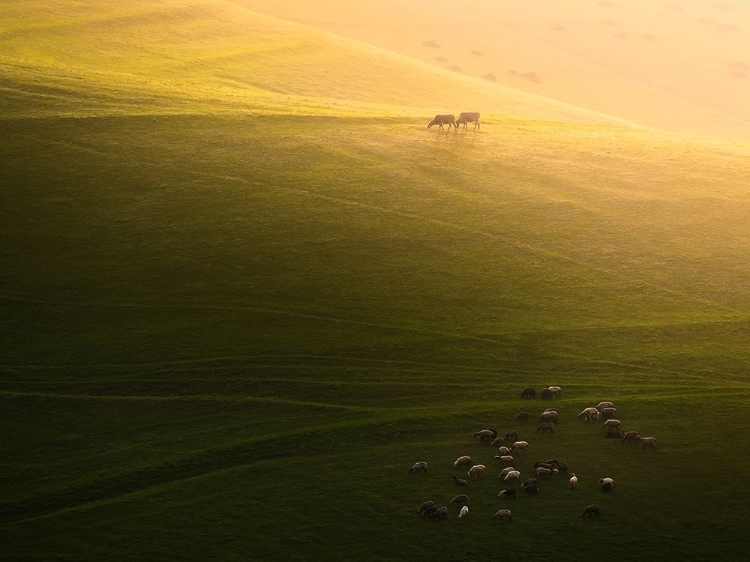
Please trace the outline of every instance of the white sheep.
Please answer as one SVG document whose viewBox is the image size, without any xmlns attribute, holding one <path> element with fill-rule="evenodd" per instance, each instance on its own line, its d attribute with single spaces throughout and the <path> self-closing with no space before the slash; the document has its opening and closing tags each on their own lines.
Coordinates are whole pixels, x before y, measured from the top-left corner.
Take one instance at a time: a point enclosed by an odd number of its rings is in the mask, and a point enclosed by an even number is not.
<svg viewBox="0 0 750 562">
<path fill-rule="evenodd" d="M 422 462 L 417 462 L 411 467 L 409 471 L 410 473 L 415 472 L 421 471 L 422 472 L 427 472 L 428 464 L 427 462 L 421 461 Z"/>
<path fill-rule="evenodd" d="M 587 407 L 577 416 L 587 422 L 589 422 L 593 419 L 599 419 L 599 410 L 594 407 Z"/>
<path fill-rule="evenodd" d="M 511 449 L 506 446 L 502 446 L 498 448 L 499 455 L 509 455 L 511 451 Z"/>
<path fill-rule="evenodd" d="M 562 398 L 561 397 L 562 390 L 560 386 L 551 386 L 547 388 L 550 392 L 558 398 Z"/>
<path fill-rule="evenodd" d="M 546 476 L 550 477 L 558 473 L 559 471 L 558 469 L 554 468 L 555 469 L 551 469 L 541 466 L 540 466 L 535 469 L 537 476 Z"/>
<path fill-rule="evenodd" d="M 645 449 L 656 450 L 656 439 L 653 437 L 639 437 L 636 439 Z"/>
<path fill-rule="evenodd" d="M 504 468 L 500 473 L 498 477 L 498 479 L 504 479 L 506 475 L 510 472 L 515 470 L 515 468 L 511 466 Z"/>
<path fill-rule="evenodd" d="M 577 489 L 578 479 L 575 474 L 576 473 L 572 473 L 572 475 L 570 479 L 569 480 L 571 488 L 575 489 L 576 487 Z"/>
<path fill-rule="evenodd" d="M 486 466 L 481 464 L 475 465 L 471 467 L 467 473 L 469 477 L 477 477 L 484 476 L 486 472 Z"/>
<path fill-rule="evenodd" d="M 516 470 L 511 470 L 513 471 L 509 471 L 503 479 L 504 481 L 517 480 L 519 479 L 521 474 L 520 471 Z"/>
<path fill-rule="evenodd" d="M 494 457 L 502 463 L 507 465 L 511 465 L 512 464 L 514 459 L 513 456 L 507 455 L 503 455 Z"/>
<path fill-rule="evenodd" d="M 606 429 L 619 429 L 621 423 L 619 420 L 615 419 L 609 419 L 604 422 L 603 427 Z"/>
<path fill-rule="evenodd" d="M 601 402 L 596 406 L 597 410 L 601 411 L 602 409 L 607 408 L 613 408 L 614 404 L 612 402 L 606 401 L 602 401 L 604 402 Z"/>
<path fill-rule="evenodd" d="M 454 467 L 465 466 L 472 466 L 473 462 L 470 456 L 460 456 L 454 463 Z"/>
<path fill-rule="evenodd" d="M 528 450 L 529 448 L 529 443 L 526 441 L 521 440 L 523 441 L 517 441 L 512 445 L 511 450 Z"/>
<path fill-rule="evenodd" d="M 604 478 L 600 478 L 599 482 L 601 486 L 603 492 L 608 492 L 612 490 L 614 484 L 614 480 L 612 478 L 606 477 Z"/>
<path fill-rule="evenodd" d="M 461 509 L 459 514 L 459 518 L 462 518 L 468 515 L 469 509 L 470 508 L 466 505 L 464 505 Z"/>
</svg>

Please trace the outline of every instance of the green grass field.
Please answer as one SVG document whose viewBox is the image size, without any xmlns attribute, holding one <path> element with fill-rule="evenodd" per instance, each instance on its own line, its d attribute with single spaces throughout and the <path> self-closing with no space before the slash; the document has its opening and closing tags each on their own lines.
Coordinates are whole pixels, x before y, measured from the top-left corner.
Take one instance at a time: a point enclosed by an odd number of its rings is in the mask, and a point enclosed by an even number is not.
<svg viewBox="0 0 750 562">
<path fill-rule="evenodd" d="M 1 19 L 3 85 L 0 148 L 0 413 L 0 535 L 3 560 L 410 560 L 577 560 L 594 556 L 617 560 L 744 560 L 748 494 L 742 483 L 750 437 L 743 423 L 750 396 L 748 375 L 750 178 L 749 144 L 671 135 L 447 74 L 311 30 L 268 19 L 261 35 L 239 33 L 261 18 L 221 2 L 79 3 L 47 0 L 40 11 L 13 1 Z M 536 460 L 555 457 L 565 461 L 581 480 L 578 491 L 569 491 L 566 477 L 542 482 L 540 496 L 501 501 L 495 448 L 478 443 L 471 435 L 486 426 L 519 430 L 532 449 L 514 464 L 528 477 Z M 469 484 L 469 519 L 423 520 L 416 511 L 427 498 L 445 505 L 455 494 L 453 461 L 465 453 L 490 467 L 488 478 Z M 656 453 L 605 438 L 602 428 L 578 421 L 577 412 L 604 399 L 615 402 L 624 427 L 658 438 Z M 522 408 L 537 416 L 548 403 L 520 400 L 522 388 L 562 385 L 561 421 L 552 437 L 513 420 Z M 486 105 L 481 131 L 440 132 L 424 126 L 439 107 L 456 107 L 461 96 Z M 223 52 L 219 66 L 179 65 Z M 615 492 L 602 495 L 596 482 L 604 475 L 616 479 Z M 581 519 L 585 505 L 600 503 L 602 520 Z M 501 506 L 513 509 L 512 523 L 490 520 Z M 299 67 L 322 65 L 300 85 L 295 81 Z M 428 475 L 407 473 L 419 459 L 430 462 Z M 367 62 L 391 70 L 368 78 Z M 126 41 L 133 28 L 141 32 L 139 47 Z M 304 47 L 276 53 L 271 45 L 300 45 Z M 118 44 L 122 60 L 105 61 Z"/>
</svg>

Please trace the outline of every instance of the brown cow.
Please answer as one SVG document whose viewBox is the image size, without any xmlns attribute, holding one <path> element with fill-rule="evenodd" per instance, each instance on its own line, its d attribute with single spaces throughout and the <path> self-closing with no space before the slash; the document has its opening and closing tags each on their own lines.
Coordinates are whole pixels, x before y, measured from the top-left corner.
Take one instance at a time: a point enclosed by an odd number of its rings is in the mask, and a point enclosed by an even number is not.
<svg viewBox="0 0 750 562">
<path fill-rule="evenodd" d="M 467 127 L 467 123 L 474 123 L 474 130 L 480 128 L 480 112 L 462 112 L 459 116 L 457 123 L 459 125 L 463 124 L 465 130 Z"/>
<path fill-rule="evenodd" d="M 430 128 L 434 125 L 439 125 L 440 130 L 443 130 L 443 125 L 448 125 L 449 131 L 452 126 L 457 129 L 455 118 L 454 114 L 445 114 L 443 115 L 436 115 L 435 118 L 430 121 L 427 128 Z"/>
</svg>

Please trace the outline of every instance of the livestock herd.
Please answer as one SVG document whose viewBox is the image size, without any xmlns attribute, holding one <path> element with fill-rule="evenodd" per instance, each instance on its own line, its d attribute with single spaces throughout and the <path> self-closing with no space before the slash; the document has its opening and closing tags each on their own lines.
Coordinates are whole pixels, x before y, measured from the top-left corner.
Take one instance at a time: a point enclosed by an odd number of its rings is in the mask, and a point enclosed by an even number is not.
<svg viewBox="0 0 750 562">
<path fill-rule="evenodd" d="M 495 429 L 485 428 L 474 433 L 474 438 L 484 444 L 497 447 L 497 453 L 492 460 L 503 467 L 498 476 L 498 481 L 511 487 L 501 490 L 496 496 L 501 499 L 515 500 L 517 493 L 515 483 L 520 482 L 520 491 L 529 496 L 540 495 L 540 484 L 555 478 L 568 477 L 569 465 L 557 459 L 539 460 L 533 463 L 533 475 L 522 480 L 522 471 L 513 466 L 519 460 L 517 455 L 526 455 L 531 448 L 530 442 L 521 439 L 518 430 L 509 429 L 502 438 Z M 645 450 L 656 451 L 656 439 L 652 437 L 643 437 L 634 431 L 622 432 L 614 403 L 603 401 L 596 405 L 584 408 L 577 417 L 585 423 L 592 424 L 601 422 L 605 437 L 618 439 L 625 443 L 640 443 Z M 468 469 L 466 473 L 468 480 L 452 475 L 454 485 L 461 487 L 469 486 L 471 480 L 485 478 L 489 471 L 487 464 L 478 463 L 469 455 L 460 455 L 453 464 L 454 469 Z M 540 414 L 536 435 L 553 434 L 560 417 L 558 408 L 549 407 Z M 422 517 L 434 519 L 447 519 L 449 515 L 448 505 L 438 507 L 432 499 L 422 503 L 418 511 Z M 469 496 L 465 492 L 452 498 L 449 503 L 460 505 L 459 519 L 467 518 L 469 513 Z M 544 400 L 562 399 L 562 389 L 558 385 L 542 388 L 538 395 Z M 597 504 L 590 504 L 583 509 L 581 517 L 601 517 L 601 507 Z M 611 477 L 600 477 L 597 484 L 603 493 L 612 492 L 615 482 Z M 512 511 L 504 508 L 495 511 L 492 520 L 512 520 Z M 418 461 L 410 468 L 409 473 L 428 473 L 428 462 Z M 579 480 L 574 472 L 569 472 L 569 490 L 578 490 Z M 535 398 L 538 392 L 530 387 L 521 391 L 521 398 L 527 400 Z M 516 421 L 523 424 L 531 417 L 528 412 L 522 411 L 515 416 Z"/>
<path fill-rule="evenodd" d="M 453 127 L 456 131 L 461 124 L 466 129 L 468 123 L 474 123 L 474 130 L 480 129 L 480 112 L 461 112 L 457 120 L 454 114 L 438 114 L 429 122 L 427 127 L 428 129 L 435 125 L 438 125 L 440 130 L 444 130 L 444 125 L 448 125 L 448 131 Z"/>
</svg>

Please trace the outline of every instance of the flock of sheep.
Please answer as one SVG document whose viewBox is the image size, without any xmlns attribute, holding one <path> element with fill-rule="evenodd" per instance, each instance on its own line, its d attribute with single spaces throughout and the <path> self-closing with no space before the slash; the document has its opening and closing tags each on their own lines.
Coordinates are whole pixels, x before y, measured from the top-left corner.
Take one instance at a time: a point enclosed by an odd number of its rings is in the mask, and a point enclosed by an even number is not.
<svg viewBox="0 0 750 562">
<path fill-rule="evenodd" d="M 518 431 L 512 429 L 507 431 L 504 437 L 499 437 L 496 430 L 489 428 L 477 431 L 473 436 L 482 442 L 499 447 L 493 460 L 504 466 L 498 477 L 501 482 L 511 484 L 520 481 L 520 491 L 531 496 L 539 494 L 539 481 L 568 475 L 569 466 L 564 462 L 556 459 L 541 460 L 533 463 L 534 476 L 522 480 L 521 471 L 513 467 L 516 455 L 530 450 L 530 442 L 520 439 Z M 623 432 L 620 428 L 621 423 L 617 418 L 617 410 L 612 402 L 601 402 L 597 405 L 586 408 L 577 416 L 586 423 L 597 423 L 604 419 L 602 426 L 607 438 L 617 438 L 624 442 L 638 442 L 644 449 L 654 451 L 656 447 L 656 439 L 652 437 L 642 437 L 635 431 Z M 454 468 L 468 468 L 467 476 L 470 480 L 486 477 L 489 468 L 484 464 L 478 464 L 468 455 L 461 455 L 453 464 Z M 536 434 L 553 434 L 559 418 L 558 408 L 547 408 L 540 415 Z M 422 517 L 440 519 L 448 518 L 449 511 L 447 506 L 438 507 L 430 500 L 422 503 L 418 511 Z M 451 504 L 460 505 L 459 520 L 469 515 L 468 494 L 458 494 L 450 500 Z M 558 385 L 541 389 L 539 394 L 542 399 L 562 398 L 562 390 Z M 582 511 L 581 517 L 601 517 L 600 505 L 590 504 Z M 603 493 L 611 492 L 615 481 L 609 477 L 601 477 L 598 482 Z M 409 473 L 428 473 L 428 463 L 420 460 L 410 468 Z M 512 521 L 512 512 L 508 509 L 498 509 L 491 518 Z M 499 492 L 498 497 L 502 499 L 516 499 L 516 488 L 510 487 Z M 521 399 L 534 399 L 537 391 L 530 387 L 522 390 Z M 578 477 L 571 471 L 569 478 L 570 490 L 578 488 Z M 452 475 L 454 484 L 461 487 L 468 486 L 469 480 Z M 517 422 L 526 422 L 531 415 L 523 411 L 516 416 Z"/>
</svg>

